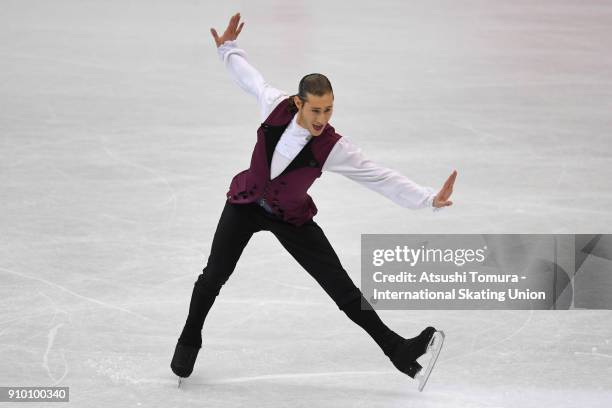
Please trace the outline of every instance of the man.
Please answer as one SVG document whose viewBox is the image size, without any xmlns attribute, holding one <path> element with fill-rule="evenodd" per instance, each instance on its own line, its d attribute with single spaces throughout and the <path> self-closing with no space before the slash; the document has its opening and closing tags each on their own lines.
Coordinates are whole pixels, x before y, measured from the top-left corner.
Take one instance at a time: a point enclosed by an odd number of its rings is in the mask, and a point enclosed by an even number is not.
<svg viewBox="0 0 612 408">
<path fill-rule="evenodd" d="M 253 151 L 250 167 L 234 176 L 227 194 L 227 199 L 214 236 L 207 265 L 194 285 L 187 320 L 176 346 L 171 368 L 181 378 L 191 375 L 198 352 L 202 345 L 201 332 L 205 318 L 224 284 L 232 273 L 243 250 L 254 233 L 264 230 L 272 232 L 282 244 L 332 298 L 340 310 L 369 334 L 398 369 L 414 378 L 423 368 L 415 360 L 426 352 L 437 332 L 433 327 L 428 327 L 414 338 L 404 339 L 384 324 L 351 280 L 319 225 L 312 218 L 318 211 L 307 190 L 325 170 L 341 174 L 385 196 L 406 208 L 440 208 L 453 205 L 449 200 L 457 173 L 453 172 L 436 195 L 431 187 L 422 187 L 397 172 L 367 160 L 357 147 L 337 133 L 329 123 L 333 110 L 333 90 L 328 78 L 321 74 L 310 74 L 303 77 L 298 86 L 298 94 L 292 95 L 270 86 L 246 59 L 246 53 L 238 47 L 235 41 L 244 26 L 238 13 L 231 17 L 229 24 L 222 36 L 211 29 L 220 56 L 233 78 L 241 88 L 257 98 L 263 122 L 258 130 L 258 138 Z"/>
</svg>

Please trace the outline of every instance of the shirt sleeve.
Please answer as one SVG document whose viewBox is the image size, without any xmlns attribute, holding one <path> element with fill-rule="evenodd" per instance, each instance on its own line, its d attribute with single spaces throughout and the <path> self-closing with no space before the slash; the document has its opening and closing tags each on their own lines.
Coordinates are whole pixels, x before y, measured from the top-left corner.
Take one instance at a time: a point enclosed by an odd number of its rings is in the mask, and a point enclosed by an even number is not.
<svg viewBox="0 0 612 408">
<path fill-rule="evenodd" d="M 388 198 L 402 207 L 414 209 L 431 208 L 435 211 L 442 209 L 433 207 L 433 200 L 436 194 L 435 190 L 430 187 L 421 186 L 393 169 L 386 168 L 366 158 L 361 149 L 343 136 L 333 147 L 323 166 L 323 171 L 331 171 L 342 175 Z"/>
<path fill-rule="evenodd" d="M 287 92 L 273 87 L 268 84 L 258 70 L 253 67 L 248 61 L 246 52 L 242 49 L 238 47 L 236 40 L 227 40 L 217 50 L 219 57 L 229 72 L 231 77 L 242 89 L 256 98 L 259 106 L 262 121 L 266 119 L 275 107 L 284 99 L 290 95 Z"/>
</svg>

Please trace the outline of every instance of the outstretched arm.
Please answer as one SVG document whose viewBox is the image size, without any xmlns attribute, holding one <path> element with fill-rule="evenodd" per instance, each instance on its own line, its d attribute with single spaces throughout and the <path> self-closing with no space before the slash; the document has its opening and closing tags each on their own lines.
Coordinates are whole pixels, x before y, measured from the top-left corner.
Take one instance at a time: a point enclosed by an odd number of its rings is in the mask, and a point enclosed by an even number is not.
<svg viewBox="0 0 612 408">
<path fill-rule="evenodd" d="M 290 95 L 282 90 L 274 88 L 267 83 L 262 76 L 247 60 L 247 55 L 245 51 L 238 47 L 236 40 L 244 25 L 244 22 L 240 23 L 240 13 L 237 13 L 231 17 L 227 28 L 221 37 L 215 29 L 211 27 L 211 33 L 216 43 L 219 57 L 224 63 L 232 78 L 242 89 L 256 98 L 260 109 L 261 120 L 265 120 L 270 113 L 279 102 Z"/>
<path fill-rule="evenodd" d="M 412 209 L 431 208 L 438 210 L 443 207 L 453 205 L 448 199 L 452 191 L 457 172 L 453 172 L 442 188 L 437 194 L 433 188 L 421 186 L 398 172 L 380 165 L 366 158 L 360 149 L 343 136 L 335 145 L 323 166 L 323 171 L 331 171 L 342 175 L 366 187 L 383 195 L 403 207 Z"/>
</svg>

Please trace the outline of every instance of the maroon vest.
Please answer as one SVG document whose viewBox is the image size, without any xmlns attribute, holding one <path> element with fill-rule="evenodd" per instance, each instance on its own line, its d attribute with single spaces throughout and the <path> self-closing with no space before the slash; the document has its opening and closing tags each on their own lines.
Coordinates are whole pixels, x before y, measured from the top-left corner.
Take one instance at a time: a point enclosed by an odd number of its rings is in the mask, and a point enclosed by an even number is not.
<svg viewBox="0 0 612 408">
<path fill-rule="evenodd" d="M 232 180 L 227 195 L 228 201 L 232 203 L 245 204 L 254 202 L 263 197 L 272 209 L 273 213 L 286 222 L 299 226 L 311 219 L 317 212 L 317 208 L 307 191 L 317 178 L 321 176 L 323 166 L 332 148 L 341 137 L 328 122 L 319 136 L 313 136 L 283 172 L 270 181 L 270 171 L 272 158 L 275 148 L 283 133 L 295 115 L 296 110 L 289 110 L 289 97 L 279 103 L 257 130 L 257 141 L 254 148 L 249 169 L 244 170 L 235 175 Z"/>
</svg>

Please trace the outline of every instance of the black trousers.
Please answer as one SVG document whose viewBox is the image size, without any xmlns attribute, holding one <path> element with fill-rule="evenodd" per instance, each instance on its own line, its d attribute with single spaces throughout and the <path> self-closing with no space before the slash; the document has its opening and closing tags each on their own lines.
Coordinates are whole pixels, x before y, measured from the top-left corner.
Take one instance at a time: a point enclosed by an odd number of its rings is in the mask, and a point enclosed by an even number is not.
<svg viewBox="0 0 612 408">
<path fill-rule="evenodd" d="M 255 232 L 270 231 L 302 267 L 312 276 L 335 303 L 350 319 L 364 329 L 382 349 L 388 357 L 395 346 L 402 338 L 386 326 L 380 319 L 349 276 L 320 226 L 312 219 L 299 227 L 276 218 L 256 203 L 246 204 L 234 204 L 226 202 L 216 229 L 207 263 L 194 285 L 187 321 L 179 339 L 179 343 L 201 346 L 201 333 L 204 321 L 222 287 L 232 274 L 245 247 Z"/>
</svg>

